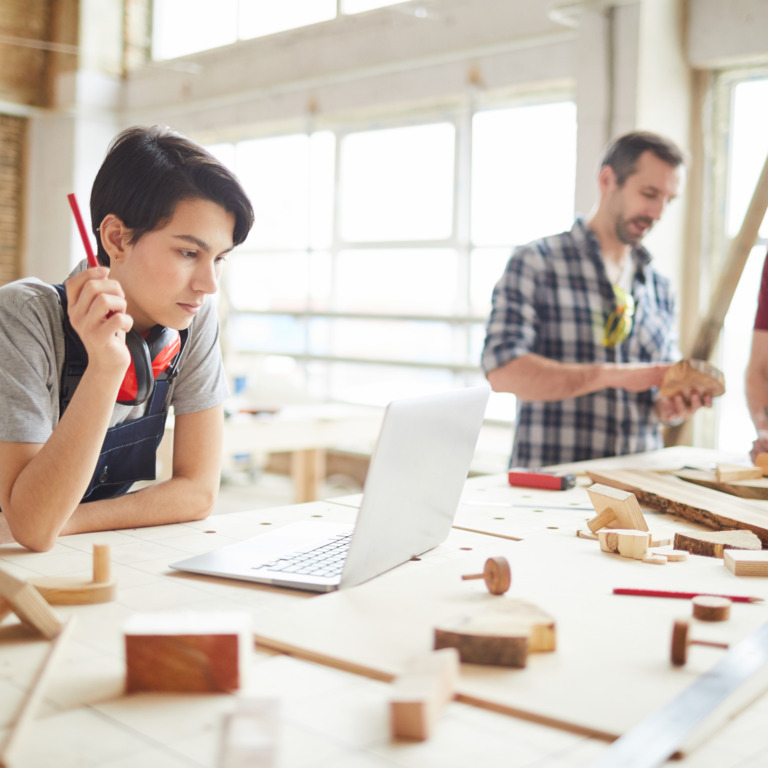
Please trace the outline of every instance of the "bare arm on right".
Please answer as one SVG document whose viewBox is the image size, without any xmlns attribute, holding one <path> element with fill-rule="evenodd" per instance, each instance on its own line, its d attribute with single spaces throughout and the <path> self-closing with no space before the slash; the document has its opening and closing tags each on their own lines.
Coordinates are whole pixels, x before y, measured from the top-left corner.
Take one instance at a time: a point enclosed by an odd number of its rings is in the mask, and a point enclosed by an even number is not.
<svg viewBox="0 0 768 768">
<path fill-rule="evenodd" d="M 607 388 L 621 388 L 631 391 L 645 391 L 655 386 L 660 386 L 666 371 L 671 367 L 672 363 L 563 363 L 532 353 L 528 353 L 512 360 L 500 367 L 488 372 L 487 377 L 494 391 L 512 393 L 523 400 L 531 402 L 560 400 L 582 396 Z"/>
</svg>

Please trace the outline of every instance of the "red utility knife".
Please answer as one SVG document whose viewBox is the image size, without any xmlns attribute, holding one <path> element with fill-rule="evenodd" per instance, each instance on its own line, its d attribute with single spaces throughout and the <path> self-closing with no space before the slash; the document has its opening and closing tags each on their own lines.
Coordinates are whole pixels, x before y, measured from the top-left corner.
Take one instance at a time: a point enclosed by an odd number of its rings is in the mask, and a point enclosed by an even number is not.
<svg viewBox="0 0 768 768">
<path fill-rule="evenodd" d="M 565 490 L 574 487 L 576 480 L 575 474 L 548 472 L 541 470 L 533 470 L 522 468 L 511 468 L 508 473 L 509 485 L 514 486 L 556 490 Z"/>
</svg>

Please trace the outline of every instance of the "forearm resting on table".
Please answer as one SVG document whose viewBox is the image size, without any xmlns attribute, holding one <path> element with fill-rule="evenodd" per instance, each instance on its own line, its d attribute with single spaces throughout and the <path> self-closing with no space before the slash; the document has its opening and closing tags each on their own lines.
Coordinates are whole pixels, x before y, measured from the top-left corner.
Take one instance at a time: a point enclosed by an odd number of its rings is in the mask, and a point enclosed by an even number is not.
<svg viewBox="0 0 768 768">
<path fill-rule="evenodd" d="M 561 400 L 586 395 L 607 388 L 623 388 L 633 391 L 644 391 L 661 384 L 664 374 L 671 364 L 625 363 L 564 363 L 534 354 L 526 354 L 488 373 L 487 378 L 495 392 L 511 392 L 520 398 L 531 402 Z"/>
</svg>

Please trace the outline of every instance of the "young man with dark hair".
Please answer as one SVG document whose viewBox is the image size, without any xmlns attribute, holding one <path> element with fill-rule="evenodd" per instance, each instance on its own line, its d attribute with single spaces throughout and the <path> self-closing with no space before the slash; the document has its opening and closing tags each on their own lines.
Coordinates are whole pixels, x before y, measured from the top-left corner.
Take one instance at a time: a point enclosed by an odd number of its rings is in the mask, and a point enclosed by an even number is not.
<svg viewBox="0 0 768 768">
<path fill-rule="evenodd" d="M 672 142 L 649 132 L 632 132 L 616 139 L 605 151 L 598 177 L 599 199 L 588 221 L 578 217 L 570 231 L 535 241 L 516 250 L 495 288 L 481 364 L 494 391 L 515 393 L 519 402 L 511 465 L 532 468 L 661 448 L 660 424 L 680 421 L 711 400 L 694 393 L 689 401 L 659 397 L 658 388 L 668 367 L 678 358 L 674 331 L 675 311 L 670 282 L 651 266 L 651 256 L 640 243 L 677 195 L 683 176 L 683 155 Z"/>
<path fill-rule="evenodd" d="M 253 222 L 252 206 L 235 176 L 200 146 L 166 128 L 131 128 L 114 139 L 92 188 L 91 214 L 100 265 L 89 269 L 83 261 L 60 287 L 30 279 L 19 280 L 0 289 L 0 540 L 14 540 L 34 550 L 48 550 L 62 534 L 162 524 L 204 518 L 214 506 L 220 477 L 223 401 L 228 393 L 219 346 L 219 329 L 215 306 L 207 298 L 216 292 L 225 256 L 246 238 Z M 172 477 L 129 494 L 133 482 L 154 478 L 155 455 L 171 405 L 175 414 Z"/>
</svg>

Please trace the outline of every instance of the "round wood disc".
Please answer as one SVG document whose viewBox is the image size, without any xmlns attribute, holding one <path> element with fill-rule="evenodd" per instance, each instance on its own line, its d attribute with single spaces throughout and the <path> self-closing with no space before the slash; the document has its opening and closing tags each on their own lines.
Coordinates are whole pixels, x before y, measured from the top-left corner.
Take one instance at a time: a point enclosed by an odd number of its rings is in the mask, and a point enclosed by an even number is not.
<svg viewBox="0 0 768 768">
<path fill-rule="evenodd" d="M 692 599 L 692 603 L 693 607 L 692 611 L 694 618 L 705 621 L 722 621 L 726 620 L 730 617 L 730 613 L 732 601 L 728 598 L 722 597 L 703 595 L 699 595 Z"/>
<path fill-rule="evenodd" d="M 683 666 L 687 661 L 688 638 L 689 626 L 688 622 L 684 620 L 675 620 L 673 628 L 670 657 L 673 665 L 678 666 Z"/>
<path fill-rule="evenodd" d="M 505 557 L 490 557 L 486 561 L 483 574 L 487 588 L 491 594 L 500 595 L 508 591 L 511 585 L 511 569 L 509 563 Z"/>
</svg>

